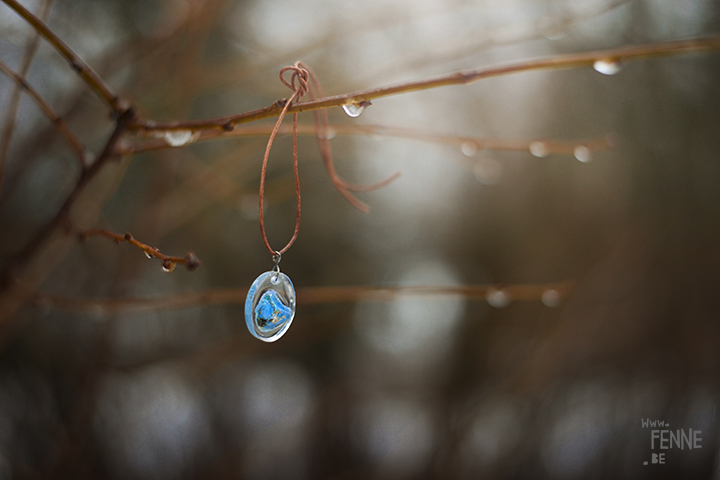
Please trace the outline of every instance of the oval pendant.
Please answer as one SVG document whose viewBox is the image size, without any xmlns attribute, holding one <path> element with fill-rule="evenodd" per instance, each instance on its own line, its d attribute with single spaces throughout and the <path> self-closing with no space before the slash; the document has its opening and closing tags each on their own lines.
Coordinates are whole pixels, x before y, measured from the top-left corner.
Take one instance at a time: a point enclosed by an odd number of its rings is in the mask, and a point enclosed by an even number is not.
<svg viewBox="0 0 720 480">
<path fill-rule="evenodd" d="M 296 308 L 294 287 L 289 277 L 279 271 L 269 271 L 260 275 L 253 283 L 249 290 L 245 305 L 245 317 L 247 326 L 251 334 L 257 338 L 266 342 L 273 342 L 282 337 L 290 326 L 294 317 Z"/>
</svg>

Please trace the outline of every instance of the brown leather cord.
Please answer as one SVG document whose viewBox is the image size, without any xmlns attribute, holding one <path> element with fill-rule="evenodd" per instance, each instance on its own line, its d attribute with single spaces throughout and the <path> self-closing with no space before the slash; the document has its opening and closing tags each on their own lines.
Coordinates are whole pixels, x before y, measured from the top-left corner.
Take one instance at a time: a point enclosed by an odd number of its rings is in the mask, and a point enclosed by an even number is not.
<svg viewBox="0 0 720 480">
<path fill-rule="evenodd" d="M 301 211 L 301 200 L 298 167 L 297 140 L 297 112 L 293 116 L 293 164 L 295 179 L 297 210 L 295 227 L 293 235 L 287 244 L 279 251 L 274 250 L 270 245 L 266 235 L 263 212 L 264 200 L 265 179 L 270 150 L 285 115 L 292 102 L 298 100 L 308 93 L 312 101 L 323 96 L 322 89 L 316 75 L 306 66 L 298 61 L 292 66 L 285 67 L 280 70 L 280 81 L 294 92 L 286 101 L 283 108 L 270 135 L 264 156 L 261 173 L 259 196 L 259 223 L 264 244 L 274 258 L 278 258 L 292 246 L 298 236 Z M 359 210 L 365 212 L 369 210 L 368 206 L 353 196 L 351 192 L 361 192 L 374 190 L 389 184 L 401 175 L 397 172 L 387 179 L 371 185 L 357 185 L 347 182 L 340 177 L 335 170 L 328 136 L 329 124 L 327 110 L 313 111 L 315 121 L 318 146 L 326 169 L 335 188 L 355 207 Z M 289 82 L 284 78 L 287 71 L 292 71 Z"/>
<path fill-rule="evenodd" d="M 375 190 L 383 187 L 395 180 L 400 176 L 400 172 L 397 172 L 385 180 L 369 185 L 357 185 L 347 182 L 338 175 L 334 167 L 329 139 L 328 125 L 329 123 L 327 109 L 313 110 L 316 129 L 318 146 L 326 169 L 334 186 L 343 197 L 356 208 L 365 213 L 369 211 L 369 206 L 357 199 L 351 192 L 363 192 Z M 309 92 L 311 100 L 324 97 L 323 91 L 316 75 L 307 67 L 299 62 L 298 65 L 305 69 L 309 74 L 312 87 Z"/>
<path fill-rule="evenodd" d="M 292 237 L 286 245 L 279 251 L 274 250 L 270 245 L 266 235 L 264 223 L 263 207 L 266 171 L 271 147 L 284 117 L 293 100 L 298 99 L 307 94 L 309 89 L 308 81 L 309 73 L 298 62 L 293 66 L 283 68 L 280 72 L 280 79 L 284 85 L 293 90 L 293 94 L 287 99 L 269 138 L 263 160 L 260 183 L 259 196 L 259 223 L 263 241 L 268 251 L 275 257 L 279 257 L 290 248 L 297 238 L 299 230 L 301 211 L 301 200 L 298 167 L 297 142 L 297 112 L 293 116 L 293 164 L 295 180 L 296 200 L 296 219 L 294 232 Z M 285 80 L 284 74 L 288 71 L 293 71 L 289 82 Z"/>
</svg>

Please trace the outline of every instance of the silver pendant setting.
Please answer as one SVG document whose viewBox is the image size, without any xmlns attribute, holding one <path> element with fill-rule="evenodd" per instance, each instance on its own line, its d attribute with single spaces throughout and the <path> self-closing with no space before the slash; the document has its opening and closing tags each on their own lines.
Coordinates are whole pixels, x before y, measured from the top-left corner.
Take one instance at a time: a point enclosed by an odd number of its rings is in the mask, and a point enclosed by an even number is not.
<svg viewBox="0 0 720 480">
<path fill-rule="evenodd" d="M 260 274 L 253 283 L 248 292 L 245 305 L 245 316 L 247 327 L 252 335 L 265 342 L 274 342 L 283 336 L 290 326 L 295 315 L 296 307 L 295 289 L 289 277 L 282 273 L 277 269 Z"/>
</svg>

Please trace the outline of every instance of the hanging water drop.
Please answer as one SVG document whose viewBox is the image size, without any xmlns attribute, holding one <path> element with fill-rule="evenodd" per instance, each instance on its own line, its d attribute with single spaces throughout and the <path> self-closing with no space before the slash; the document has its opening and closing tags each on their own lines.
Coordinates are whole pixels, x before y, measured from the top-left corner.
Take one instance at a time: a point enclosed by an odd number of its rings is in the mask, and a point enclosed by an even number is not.
<svg viewBox="0 0 720 480">
<path fill-rule="evenodd" d="M 548 27 L 542 30 L 542 35 L 547 39 L 552 41 L 556 41 L 565 38 L 566 32 L 562 30 L 563 26 L 549 25 Z"/>
<path fill-rule="evenodd" d="M 325 139 L 329 140 L 335 138 L 336 134 L 335 130 L 331 128 L 327 128 L 323 131 L 325 132 L 320 132 L 318 135 L 320 139 Z"/>
<path fill-rule="evenodd" d="M 481 184 L 489 186 L 498 184 L 502 178 L 503 172 L 503 168 L 501 164 L 493 158 L 488 157 L 484 157 L 479 159 L 473 170 L 476 178 Z"/>
<path fill-rule="evenodd" d="M 360 116 L 371 103 L 370 101 L 361 101 L 361 102 L 345 104 L 342 107 L 346 114 L 351 117 L 355 118 Z"/>
<path fill-rule="evenodd" d="M 487 303 L 496 308 L 502 308 L 506 307 L 511 303 L 511 299 L 508 293 L 502 290 L 492 289 L 487 293 L 486 297 Z"/>
<path fill-rule="evenodd" d="M 245 316 L 246 324 L 251 334 L 257 338 L 266 342 L 273 342 L 282 337 L 290 326 L 295 314 L 295 291 L 292 282 L 285 274 L 275 271 L 269 271 L 260 275 L 253 283 L 248 292 L 245 305 Z"/>
<path fill-rule="evenodd" d="M 585 146 L 581 145 L 574 148 L 574 154 L 575 158 L 581 162 L 586 163 L 590 162 L 592 159 L 591 151 Z"/>
<path fill-rule="evenodd" d="M 545 143 L 540 141 L 535 141 L 529 144 L 529 149 L 530 153 L 534 156 L 540 158 L 544 158 L 548 156 L 549 152 L 547 147 Z"/>
<path fill-rule="evenodd" d="M 560 293 L 556 290 L 552 289 L 548 289 L 543 292 L 541 298 L 542 303 L 549 307 L 555 307 L 559 306 L 561 299 Z"/>
<path fill-rule="evenodd" d="M 169 260 L 163 261 L 162 268 L 165 273 L 169 273 L 173 271 L 176 267 L 176 263 Z"/>
<path fill-rule="evenodd" d="M 477 151 L 477 147 L 475 143 L 475 142 L 470 141 L 466 141 L 461 144 L 461 150 L 463 154 L 469 157 L 471 157 L 475 155 Z"/>
<path fill-rule="evenodd" d="M 593 67 L 596 71 L 602 74 L 607 75 L 613 75 L 619 72 L 622 67 L 619 61 L 610 59 L 605 59 L 601 60 L 594 61 Z"/>
<path fill-rule="evenodd" d="M 153 257 L 150 253 L 146 252 L 144 252 L 146 257 L 149 259 L 152 259 Z"/>
<path fill-rule="evenodd" d="M 172 131 L 166 131 L 163 136 L 164 139 L 168 145 L 175 147 L 179 147 L 190 143 L 199 138 L 199 132 L 194 133 L 190 130 L 176 130 Z"/>
</svg>

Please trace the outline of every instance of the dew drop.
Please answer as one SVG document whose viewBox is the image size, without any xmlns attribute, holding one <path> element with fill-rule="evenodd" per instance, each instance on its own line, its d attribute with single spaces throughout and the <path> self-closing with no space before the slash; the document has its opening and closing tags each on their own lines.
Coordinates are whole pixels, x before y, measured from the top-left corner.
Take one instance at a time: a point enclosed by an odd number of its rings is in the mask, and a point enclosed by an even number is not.
<svg viewBox="0 0 720 480">
<path fill-rule="evenodd" d="M 558 291 L 553 289 L 549 289 L 544 291 L 541 298 L 542 303 L 549 307 L 555 307 L 559 306 L 561 301 L 561 297 Z"/>
<path fill-rule="evenodd" d="M 166 131 L 163 136 L 164 139 L 168 145 L 175 147 L 183 146 L 192 142 L 199 138 L 199 132 L 194 133 L 190 130 L 176 130 L 172 131 Z"/>
<path fill-rule="evenodd" d="M 169 273 L 173 271 L 176 267 L 176 263 L 168 260 L 164 262 L 163 263 L 162 268 L 164 272 Z"/>
<path fill-rule="evenodd" d="M 501 290 L 493 289 L 488 292 L 486 298 L 487 302 L 493 307 L 498 308 L 502 308 L 507 307 L 511 303 L 511 299 L 509 295 L 505 291 Z"/>
<path fill-rule="evenodd" d="M 329 140 L 335 138 L 336 134 L 335 130 L 331 128 L 326 128 L 324 132 L 320 133 L 319 136 L 321 139 L 325 139 Z"/>
<path fill-rule="evenodd" d="M 548 156 L 549 152 L 545 143 L 540 141 L 535 141 L 529 144 L 529 149 L 530 153 L 534 156 L 540 158 L 544 158 Z"/>
<path fill-rule="evenodd" d="M 503 166 L 493 158 L 485 157 L 478 160 L 473 170 L 476 178 L 481 184 L 490 186 L 491 185 L 495 185 L 499 183 L 503 174 Z"/>
<path fill-rule="evenodd" d="M 581 162 L 586 163 L 590 162 L 592 159 L 591 151 L 586 147 L 581 145 L 574 148 L 574 154 L 575 158 Z"/>
<path fill-rule="evenodd" d="M 475 155 L 477 151 L 477 147 L 475 143 L 475 142 L 470 141 L 466 141 L 461 144 L 461 150 L 463 154 L 469 157 L 471 157 Z"/>
<path fill-rule="evenodd" d="M 607 75 L 613 75 L 619 72 L 622 67 L 619 61 L 615 60 L 606 59 L 602 60 L 598 60 L 594 62 L 593 67 L 596 71 L 602 74 Z"/>
<path fill-rule="evenodd" d="M 343 109 L 348 116 L 355 118 L 360 116 L 371 103 L 370 101 L 360 101 L 362 102 L 346 104 L 342 105 Z"/>
<path fill-rule="evenodd" d="M 144 252 L 146 257 L 149 259 L 152 259 L 153 257 L 150 253 L 146 252 Z"/>
</svg>

